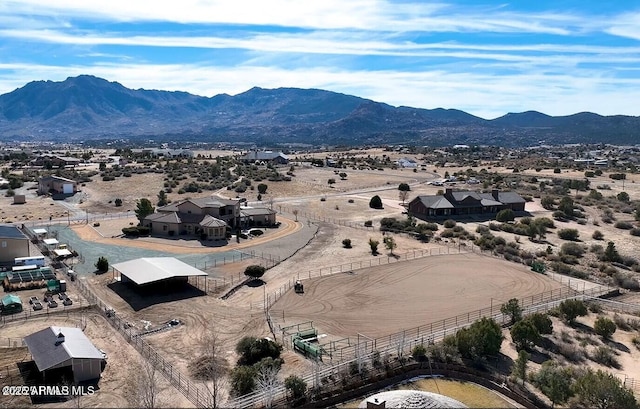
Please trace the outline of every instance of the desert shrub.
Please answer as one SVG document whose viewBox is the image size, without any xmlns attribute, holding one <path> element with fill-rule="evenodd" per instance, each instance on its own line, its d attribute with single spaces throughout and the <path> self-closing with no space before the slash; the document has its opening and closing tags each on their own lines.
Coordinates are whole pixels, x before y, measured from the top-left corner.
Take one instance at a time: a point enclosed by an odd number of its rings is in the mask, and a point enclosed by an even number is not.
<svg viewBox="0 0 640 409">
<path fill-rule="evenodd" d="M 635 291 L 640 290 L 640 284 L 637 279 L 629 274 L 624 274 L 616 271 L 616 272 L 613 276 L 615 283 L 620 287 L 624 289 Z"/>
<path fill-rule="evenodd" d="M 497 223 L 489 223 L 489 229 L 495 231 L 500 231 L 501 229 L 501 225 Z"/>
<path fill-rule="evenodd" d="M 504 209 L 500 211 L 499 211 L 496 216 L 496 220 L 500 222 L 505 222 L 512 221 L 515 219 L 515 215 L 512 209 Z"/>
<path fill-rule="evenodd" d="M 601 346 L 594 350 L 592 354 L 589 355 L 589 358 L 595 362 L 599 363 L 604 366 L 616 368 L 620 368 L 620 364 L 615 354 L 614 350 L 609 347 Z"/>
<path fill-rule="evenodd" d="M 589 246 L 589 251 L 596 254 L 600 254 L 604 253 L 604 247 L 601 246 L 603 245 L 597 244 L 592 244 L 590 248 Z"/>
<path fill-rule="evenodd" d="M 617 221 L 614 225 L 615 228 L 626 230 L 630 230 L 634 227 L 632 223 L 627 222 L 623 221 Z"/>
<path fill-rule="evenodd" d="M 456 221 L 451 219 L 448 219 L 444 221 L 443 226 L 446 228 L 452 228 L 456 226 Z"/>
<path fill-rule="evenodd" d="M 631 341 L 634 346 L 639 350 L 640 350 L 640 337 L 636 336 L 637 337 L 633 337 Z"/>
<path fill-rule="evenodd" d="M 599 316 L 594 323 L 594 332 L 598 335 L 605 339 L 610 339 L 611 335 L 616 332 L 617 326 L 614 321 L 608 318 L 603 316 Z"/>
<path fill-rule="evenodd" d="M 601 231 L 597 230 L 595 230 L 592 235 L 592 238 L 595 240 L 602 240 L 604 239 L 604 235 Z"/>
<path fill-rule="evenodd" d="M 595 302 L 591 302 L 589 303 L 588 304 L 588 308 L 589 312 L 595 313 L 598 314 L 602 312 L 603 311 L 602 307 L 599 303 Z"/>
<path fill-rule="evenodd" d="M 569 361 L 573 363 L 579 363 L 584 361 L 585 357 L 585 352 L 583 348 L 577 345 L 564 342 L 560 342 L 556 344 L 557 353 L 564 357 Z"/>
<path fill-rule="evenodd" d="M 150 228 L 146 226 L 134 226 L 130 227 L 126 227 L 122 229 L 123 234 L 127 236 L 131 236 L 135 237 L 140 236 L 145 236 L 150 234 Z"/>
<path fill-rule="evenodd" d="M 623 317 L 616 313 L 615 313 L 613 317 L 613 321 L 617 328 L 619 328 L 624 331 L 628 331 L 631 330 L 631 327 L 627 321 Z"/>
<path fill-rule="evenodd" d="M 364 226 L 367 227 L 372 227 L 373 225 L 373 224 L 372 220 L 368 220 L 364 222 Z"/>
<path fill-rule="evenodd" d="M 351 239 L 350 239 L 346 238 L 348 239 L 343 239 L 342 242 L 343 247 L 349 249 L 347 248 L 352 248 L 352 246 Z"/>
<path fill-rule="evenodd" d="M 579 234 L 578 230 L 574 229 L 566 228 L 567 229 L 562 229 L 558 231 L 558 235 L 561 239 L 566 240 L 574 241 L 578 240 Z"/>
<path fill-rule="evenodd" d="M 640 236 L 640 228 L 631 228 L 633 229 L 629 229 L 631 230 L 629 231 L 631 235 L 636 236 Z"/>
<path fill-rule="evenodd" d="M 561 252 L 564 254 L 576 257 L 582 257 L 584 253 L 584 248 L 580 245 L 576 243 L 563 243 L 561 247 Z"/>
</svg>

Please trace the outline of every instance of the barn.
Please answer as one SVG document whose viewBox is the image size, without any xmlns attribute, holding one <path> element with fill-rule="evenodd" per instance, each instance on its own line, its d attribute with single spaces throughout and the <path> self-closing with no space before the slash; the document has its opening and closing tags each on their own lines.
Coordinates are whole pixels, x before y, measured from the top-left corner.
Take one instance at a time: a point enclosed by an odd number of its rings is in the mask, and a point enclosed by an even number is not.
<svg viewBox="0 0 640 409">
<path fill-rule="evenodd" d="M 179 284 L 186 283 L 189 277 L 198 276 L 208 276 L 206 273 L 175 258 L 171 257 L 154 257 L 150 258 L 141 258 L 111 265 L 114 271 L 114 277 L 118 271 L 121 283 L 131 283 L 138 287 L 154 285 L 158 285 L 168 287 L 174 284 Z"/>
<path fill-rule="evenodd" d="M 29 240 L 16 226 L 0 226 L 0 263 L 6 263 L 10 262 L 13 264 L 14 259 L 20 257 L 26 257 L 30 256 Z"/>
<path fill-rule="evenodd" d="M 46 381 L 47 374 L 56 370 L 72 370 L 73 378 L 76 383 L 100 378 L 104 356 L 86 336 L 81 329 L 72 327 L 58 327 L 52 326 L 25 337 L 24 341 L 38 369 L 44 376 Z"/>
</svg>

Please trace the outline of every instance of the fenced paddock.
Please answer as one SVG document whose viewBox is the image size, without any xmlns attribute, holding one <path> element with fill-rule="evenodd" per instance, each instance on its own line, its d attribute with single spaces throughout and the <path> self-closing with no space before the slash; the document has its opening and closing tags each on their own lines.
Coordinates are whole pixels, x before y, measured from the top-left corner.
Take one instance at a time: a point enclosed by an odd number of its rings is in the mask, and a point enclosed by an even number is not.
<svg viewBox="0 0 640 409">
<path fill-rule="evenodd" d="M 470 253 L 466 254 L 454 254 L 443 257 L 436 256 L 365 268 L 304 281 L 305 293 L 301 295 L 289 290 L 274 303 L 268 311 L 276 327 L 285 327 L 299 322 L 312 321 L 319 332 L 327 334 L 327 341 L 337 338 L 355 338 L 359 334 L 373 338 L 419 326 L 424 323 L 435 322 L 494 304 L 498 311 L 501 304 L 512 298 L 523 298 L 545 293 L 559 292 L 563 285 L 542 274 L 532 272 L 526 266 Z"/>
</svg>

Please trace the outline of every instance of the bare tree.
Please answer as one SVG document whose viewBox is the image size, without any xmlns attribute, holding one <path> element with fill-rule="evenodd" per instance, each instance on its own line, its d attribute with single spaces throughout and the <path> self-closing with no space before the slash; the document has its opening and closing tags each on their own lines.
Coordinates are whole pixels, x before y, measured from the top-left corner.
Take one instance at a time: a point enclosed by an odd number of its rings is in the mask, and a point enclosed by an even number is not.
<svg viewBox="0 0 640 409">
<path fill-rule="evenodd" d="M 202 349 L 202 354 L 199 360 L 201 363 L 201 369 L 199 374 L 204 383 L 209 396 L 209 403 L 211 408 L 216 409 L 222 406 L 224 392 L 228 389 L 228 380 L 226 375 L 228 371 L 227 364 L 221 347 L 221 343 L 218 334 L 212 326 L 209 326 L 204 329 L 200 344 Z"/>
<path fill-rule="evenodd" d="M 295 220 L 297 223 L 298 219 L 298 215 L 299 211 L 298 209 L 294 209 L 293 208 L 292 213 L 295 217 Z"/>
<path fill-rule="evenodd" d="M 403 207 L 407 199 L 409 195 L 409 191 L 400 190 L 399 193 L 399 198 L 402 202 Z"/>
<path fill-rule="evenodd" d="M 140 395 L 141 401 L 140 403 L 142 408 L 152 409 L 161 406 L 158 395 L 160 391 L 159 382 L 159 375 L 154 365 L 146 359 L 142 366 L 142 370 L 140 374 Z"/>
<path fill-rule="evenodd" d="M 271 408 L 275 395 L 276 390 L 280 382 L 277 376 L 280 369 L 280 365 L 262 365 L 256 376 L 256 383 L 259 389 L 263 391 L 264 395 L 264 404 L 266 408 Z"/>
</svg>

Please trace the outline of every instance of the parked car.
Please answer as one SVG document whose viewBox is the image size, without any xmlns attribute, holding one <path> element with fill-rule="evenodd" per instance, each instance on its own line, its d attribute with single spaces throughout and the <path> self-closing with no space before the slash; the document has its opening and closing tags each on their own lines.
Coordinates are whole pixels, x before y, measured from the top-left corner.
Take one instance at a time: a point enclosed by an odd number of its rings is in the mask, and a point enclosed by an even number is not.
<svg viewBox="0 0 640 409">
<path fill-rule="evenodd" d="M 56 301 L 52 299 L 51 299 L 48 304 L 48 307 L 51 308 L 56 308 L 58 305 Z"/>
<path fill-rule="evenodd" d="M 63 302 L 64 307 L 65 306 L 69 306 L 73 304 L 72 300 L 70 298 L 66 298 Z"/>
<path fill-rule="evenodd" d="M 29 298 L 29 303 L 31 304 L 35 304 L 33 303 L 39 302 L 38 298 L 37 296 L 33 296 Z"/>
<path fill-rule="evenodd" d="M 43 305 L 38 301 L 35 301 L 32 305 L 32 307 L 34 311 L 38 311 L 43 309 Z"/>
</svg>

